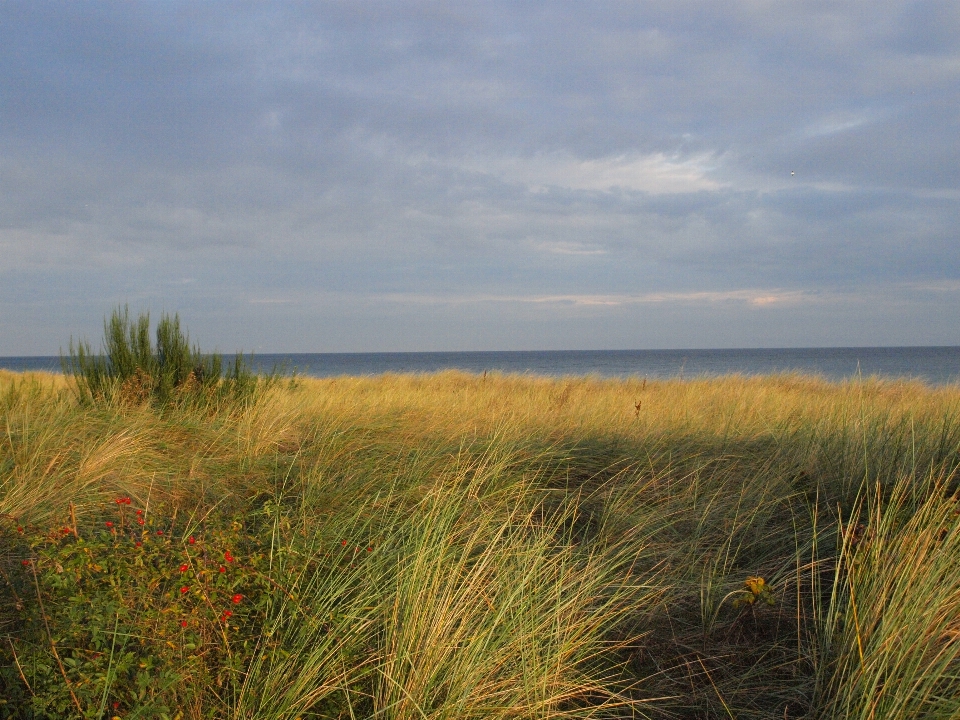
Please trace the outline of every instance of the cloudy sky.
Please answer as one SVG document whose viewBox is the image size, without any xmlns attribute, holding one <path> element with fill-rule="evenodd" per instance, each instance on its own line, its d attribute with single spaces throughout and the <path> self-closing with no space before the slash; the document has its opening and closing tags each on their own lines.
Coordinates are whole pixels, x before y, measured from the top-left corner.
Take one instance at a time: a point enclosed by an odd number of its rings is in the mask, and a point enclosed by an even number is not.
<svg viewBox="0 0 960 720">
<path fill-rule="evenodd" d="M 391 2 L 7 2 L 0 3 L 0 355 L 56 354 L 72 335 L 100 339 L 103 316 L 124 302 L 134 311 L 177 312 L 205 349 L 287 352 L 510 349 L 580 349 L 960 344 L 960 4 L 954 0 L 739 0 Z"/>
</svg>

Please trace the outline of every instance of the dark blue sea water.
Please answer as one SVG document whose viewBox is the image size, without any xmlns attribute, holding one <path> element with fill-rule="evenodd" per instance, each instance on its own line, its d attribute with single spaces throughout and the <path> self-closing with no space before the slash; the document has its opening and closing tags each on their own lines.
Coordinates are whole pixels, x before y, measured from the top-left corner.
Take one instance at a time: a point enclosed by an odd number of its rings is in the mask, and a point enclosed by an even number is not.
<svg viewBox="0 0 960 720">
<path fill-rule="evenodd" d="M 669 350 L 565 351 L 520 351 L 377 353 L 270 354 L 253 356 L 253 363 L 258 368 L 268 370 L 276 366 L 308 376 L 371 375 L 386 373 L 426 373 L 453 368 L 475 373 L 490 371 L 556 376 L 593 374 L 609 377 L 688 378 L 729 374 L 759 375 L 794 371 L 821 376 L 830 380 L 844 380 L 861 374 L 865 377 L 875 375 L 887 378 L 915 378 L 936 385 L 960 382 L 960 347 L 906 347 L 860 348 Z M 39 369 L 60 371 L 58 357 L 0 357 L 0 368 L 19 370 Z"/>
</svg>

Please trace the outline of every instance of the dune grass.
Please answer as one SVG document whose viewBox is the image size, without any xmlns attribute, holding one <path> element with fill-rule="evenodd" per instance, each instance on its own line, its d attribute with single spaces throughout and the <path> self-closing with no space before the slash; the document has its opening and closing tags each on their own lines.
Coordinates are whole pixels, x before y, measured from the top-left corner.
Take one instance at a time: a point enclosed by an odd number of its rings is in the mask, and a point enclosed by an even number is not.
<svg viewBox="0 0 960 720">
<path fill-rule="evenodd" d="M 442 373 L 283 380 L 216 404 L 131 402 L 129 395 L 100 403 L 80 402 L 74 380 L 57 375 L 0 373 L 0 569 L 0 698 L 0 717 L 343 718 L 515 718 L 594 717 L 707 718 L 960 718 L 960 506 L 956 497 L 960 447 L 960 388 L 873 379 L 837 384 L 798 375 L 658 381 Z"/>
</svg>

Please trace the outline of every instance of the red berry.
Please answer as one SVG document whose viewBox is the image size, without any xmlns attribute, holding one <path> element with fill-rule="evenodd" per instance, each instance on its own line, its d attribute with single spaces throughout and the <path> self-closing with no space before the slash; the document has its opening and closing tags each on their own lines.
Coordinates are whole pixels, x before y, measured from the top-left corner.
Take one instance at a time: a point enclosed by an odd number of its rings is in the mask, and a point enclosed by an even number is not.
<svg viewBox="0 0 960 720">
<path fill-rule="evenodd" d="M 180 625 L 185 628 L 188 624 L 186 620 L 181 620 Z"/>
<path fill-rule="evenodd" d="M 140 525 L 144 525 L 144 521 L 142 517 L 138 517 L 137 519 L 137 523 Z"/>
<path fill-rule="evenodd" d="M 142 509 L 138 509 L 135 514 L 137 515 L 141 515 L 143 514 L 143 510 Z"/>
<path fill-rule="evenodd" d="M 24 566 L 29 566 L 30 564 L 30 560 L 22 560 L 21 563 Z"/>
<path fill-rule="evenodd" d="M 106 527 L 111 528 L 114 526 L 114 523 L 110 521 L 106 521 Z"/>
<path fill-rule="evenodd" d="M 135 544 L 136 547 L 140 547 L 142 546 L 142 542 L 140 541 L 136 541 Z"/>
<path fill-rule="evenodd" d="M 233 595 L 231 599 L 234 604 L 238 604 L 240 603 L 242 599 L 242 595 L 238 593 L 238 594 Z"/>
<path fill-rule="evenodd" d="M 187 571 L 189 567 L 188 564 L 181 564 L 179 567 L 179 571 L 182 573 Z"/>
<path fill-rule="evenodd" d="M 189 544 L 195 544 L 195 538 L 192 536 L 190 536 L 188 540 Z"/>
<path fill-rule="evenodd" d="M 220 566 L 219 568 L 219 572 L 222 573 L 223 573 L 227 570 L 226 569 L 224 566 Z"/>
<path fill-rule="evenodd" d="M 346 540 L 342 540 L 341 543 L 342 546 L 346 546 L 347 544 Z"/>
<path fill-rule="evenodd" d="M 156 533 L 158 536 L 162 536 L 164 534 L 162 530 L 157 530 Z"/>
<path fill-rule="evenodd" d="M 180 589 L 180 593 L 182 594 L 186 594 L 189 590 L 189 586 L 182 586 Z"/>
</svg>

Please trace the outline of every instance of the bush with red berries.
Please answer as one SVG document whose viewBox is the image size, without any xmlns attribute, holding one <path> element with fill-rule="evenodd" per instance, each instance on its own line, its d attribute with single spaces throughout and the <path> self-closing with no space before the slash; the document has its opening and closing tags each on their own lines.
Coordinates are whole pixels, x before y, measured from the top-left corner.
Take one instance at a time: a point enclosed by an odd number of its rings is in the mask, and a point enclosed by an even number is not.
<svg viewBox="0 0 960 720">
<path fill-rule="evenodd" d="M 171 509 L 138 507 L 129 497 L 120 497 L 100 512 L 79 522 L 68 517 L 59 527 L 41 529 L 6 519 L 0 523 L 0 542 L 6 546 L 0 565 L 3 573 L 0 606 L 7 641 L 0 650 L 0 718 L 122 717 L 133 710 L 136 717 L 173 717 L 178 709 L 195 703 L 197 693 L 208 691 L 227 696 L 240 682 L 268 605 L 284 590 L 268 572 L 269 537 L 264 541 L 245 529 L 243 519 L 232 518 L 193 523 Z"/>
</svg>

